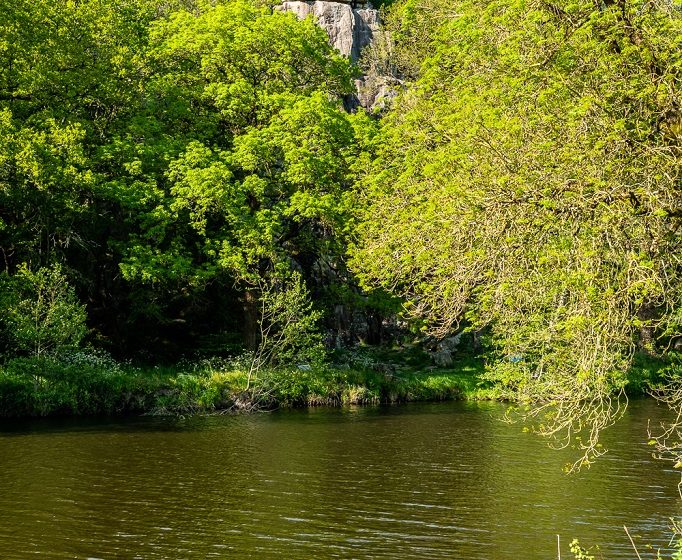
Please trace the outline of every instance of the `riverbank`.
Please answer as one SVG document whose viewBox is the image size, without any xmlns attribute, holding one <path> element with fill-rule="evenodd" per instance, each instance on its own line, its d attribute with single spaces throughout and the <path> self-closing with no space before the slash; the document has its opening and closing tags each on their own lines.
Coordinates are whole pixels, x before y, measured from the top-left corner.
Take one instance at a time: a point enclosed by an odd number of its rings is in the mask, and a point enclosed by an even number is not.
<svg viewBox="0 0 682 560">
<path fill-rule="evenodd" d="M 482 359 L 463 356 L 447 368 L 438 368 L 407 360 L 402 363 L 355 361 L 315 368 L 303 365 L 292 368 L 262 370 L 249 377 L 248 361 L 205 361 L 181 364 L 170 367 L 139 367 L 114 361 L 106 355 L 82 352 L 59 360 L 51 358 L 14 359 L 0 368 L 0 417 L 117 414 L 194 414 L 290 407 L 359 405 L 424 401 L 467 400 L 499 400 L 501 396 L 497 389 L 481 379 L 486 367 Z M 643 393 L 661 369 L 661 362 L 642 358 L 637 360 L 630 376 L 629 389 L 632 394 Z"/>
<path fill-rule="evenodd" d="M 489 398 L 486 387 L 478 379 L 484 368 L 482 362 L 470 359 L 447 369 L 380 371 L 370 369 L 358 370 L 328 366 L 320 369 L 295 368 L 260 371 L 249 379 L 248 368 L 208 362 L 167 367 L 143 368 L 121 365 L 81 363 L 65 364 L 49 360 L 15 360 L 0 370 L 0 417 L 139 413 L 158 414 L 187 414 L 286 407 L 358 405 L 418 401 L 433 401 Z"/>
</svg>

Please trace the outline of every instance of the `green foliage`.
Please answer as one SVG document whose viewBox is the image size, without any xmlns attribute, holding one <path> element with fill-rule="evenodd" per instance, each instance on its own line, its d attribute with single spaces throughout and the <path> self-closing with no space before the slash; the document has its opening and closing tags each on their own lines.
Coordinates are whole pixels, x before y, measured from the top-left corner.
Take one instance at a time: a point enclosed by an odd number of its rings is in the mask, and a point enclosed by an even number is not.
<svg viewBox="0 0 682 560">
<path fill-rule="evenodd" d="M 343 113 L 339 98 L 351 90 L 352 68 L 329 46 L 326 34 L 311 21 L 300 22 L 291 14 L 275 13 L 241 1 L 207 7 L 197 13 L 180 11 L 152 26 L 150 64 L 155 73 L 149 86 L 152 97 L 163 99 L 163 113 L 178 138 L 178 121 L 187 143 L 168 163 L 165 179 L 168 189 L 157 193 L 157 201 L 140 219 L 141 230 L 121 268 L 127 277 L 149 281 L 179 279 L 201 282 L 226 272 L 239 282 L 257 283 L 266 267 L 281 267 L 301 254 L 338 250 L 336 237 L 349 210 L 344 195 L 350 184 L 349 162 L 355 153 L 355 124 L 363 119 Z"/>
<path fill-rule="evenodd" d="M 571 552 L 574 556 L 575 560 L 594 560 L 594 556 L 589 554 L 588 550 L 580 546 L 578 539 L 573 539 L 569 546 Z"/>
<path fill-rule="evenodd" d="M 80 303 L 60 267 L 42 268 L 35 272 L 31 271 L 27 266 L 22 266 L 14 277 L 5 275 L 0 279 L 0 305 L 4 311 L 0 321 L 7 341 L 8 351 L 13 354 L 27 354 L 33 356 L 53 355 L 77 347 L 86 333 L 85 321 L 86 317 L 85 308 Z"/>
<path fill-rule="evenodd" d="M 190 362 L 167 368 L 140 369 L 116 361 L 104 353 L 90 350 L 82 350 L 57 357 L 49 356 L 12 359 L 0 368 L 0 417 L 103 414 L 138 412 L 157 414 L 194 414 L 298 406 L 377 404 L 425 400 L 443 400 L 467 398 L 488 398 L 487 392 L 477 384 L 478 366 L 463 364 L 455 371 L 421 372 L 411 371 L 393 375 L 371 369 L 342 369 L 325 366 L 307 369 L 292 367 L 264 368 L 249 382 L 250 359 Z"/>
<path fill-rule="evenodd" d="M 272 11 L 267 2 L 233 1 L 154 0 L 57 2 L 0 1 L 0 265 L 11 275 L 26 261 L 34 268 L 62 262 L 89 308 L 94 340 L 127 355 L 144 348 L 166 356 L 168 347 L 187 352 L 194 341 L 221 333 L 234 334 L 242 320 L 240 302 L 249 288 L 271 272 L 302 268 L 308 281 L 317 258 L 341 267 L 352 203 L 348 191 L 365 157 L 359 157 L 376 125 L 363 115 L 348 115 L 342 109 L 342 97 L 353 91 L 354 68 L 329 45 L 327 34 L 310 20 L 300 22 L 294 15 Z"/>
<path fill-rule="evenodd" d="M 318 311 L 314 310 L 307 290 L 300 274 L 294 273 L 283 279 L 271 278 L 260 283 L 259 289 L 260 297 L 260 315 L 258 321 L 260 331 L 257 349 L 251 357 L 247 386 L 249 390 L 252 377 L 257 376 L 264 367 L 281 367 L 290 368 L 297 363 L 302 371 L 321 367 L 327 357 L 321 334 L 317 328 L 317 324 L 322 314 Z"/>
<path fill-rule="evenodd" d="M 516 398 L 543 404 L 534 410 L 542 416 L 543 432 L 569 437 L 586 427 L 590 435 L 582 440 L 587 456 L 596 450 L 596 434 L 622 412 L 617 399 L 610 396 L 623 388 L 627 369 L 643 330 L 662 332 L 673 324 L 682 295 L 679 273 L 680 235 L 678 103 L 682 16 L 675 5 L 629 0 L 603 6 L 590 1 L 546 3 L 469 0 L 457 4 L 457 17 L 443 19 L 429 33 L 438 38 L 415 86 L 399 99 L 400 109 L 385 119 L 376 169 L 358 194 L 366 210 L 353 260 L 366 285 L 380 286 L 404 297 L 412 314 L 427 319 L 436 334 L 446 334 L 465 318 L 475 329 L 490 328 L 497 352 L 488 377 L 508 384 Z"/>
<path fill-rule="evenodd" d="M 342 369 L 326 367 L 307 370 L 289 368 L 267 369 L 254 381 L 253 394 L 261 397 L 263 406 L 365 405 L 370 404 L 427 401 L 456 400 L 465 398 L 478 399 L 488 398 L 488 394 L 480 387 L 474 371 L 458 371 L 423 373 L 415 372 L 402 372 L 398 374 L 389 374 L 371 369 Z"/>
<path fill-rule="evenodd" d="M 22 375 L 16 375 L 0 369 L 0 417 L 20 417 L 29 416 L 35 411 L 34 400 L 34 384 L 29 377 Z"/>
<path fill-rule="evenodd" d="M 206 375 L 188 374 L 182 373 L 170 380 L 170 387 L 162 392 L 155 400 L 154 409 L 155 414 L 179 414 L 207 412 L 218 410 L 229 409 L 233 404 L 235 384 L 235 378 L 241 382 L 241 375 L 213 373 Z"/>
<path fill-rule="evenodd" d="M 62 256 L 71 246 L 86 249 L 95 229 L 89 220 L 103 219 L 105 214 L 93 212 L 96 201 L 101 200 L 103 176 L 99 163 L 99 148 L 139 104 L 140 64 L 145 52 L 146 27 L 155 10 L 152 2 L 136 0 L 120 5 L 95 1 L 73 2 L 19 1 L 0 2 L 0 143 L 3 155 L 0 159 L 0 219 L 8 226 L 0 229 L 0 240 L 6 268 L 12 269 L 12 262 L 32 262 L 34 266 L 46 265 Z"/>
<path fill-rule="evenodd" d="M 680 361 L 680 355 L 676 352 L 669 352 L 657 356 L 646 353 L 640 352 L 635 354 L 627 376 L 628 379 L 626 389 L 628 394 L 637 395 L 643 395 L 651 392 L 652 388 L 659 386 L 671 372 Z"/>
<path fill-rule="evenodd" d="M 676 550 L 673 554 L 671 558 L 673 559 L 671 560 L 682 560 L 682 539 L 680 539 L 678 534 L 678 539 L 676 543 Z"/>
<path fill-rule="evenodd" d="M 369 361 L 355 378 L 319 371 L 324 356 L 318 324 L 320 308 L 340 304 L 380 315 L 398 311 L 415 318 L 414 329 L 446 334 L 462 321 L 472 329 L 488 329 L 493 339 L 486 380 L 497 384 L 496 395 L 538 403 L 545 432 L 571 434 L 588 423 L 587 452 L 596 449 L 596 435 L 620 410 L 610 395 L 623 389 L 636 344 L 653 350 L 674 340 L 680 330 L 680 113 L 681 17 L 676 5 L 638 0 L 611 3 L 462 0 L 398 0 L 385 10 L 389 34 L 377 34 L 372 69 L 405 78 L 409 86 L 384 122 L 343 111 L 342 98 L 353 91 L 354 68 L 330 46 L 326 35 L 314 22 L 271 10 L 268 1 L 129 0 L 125 2 L 0 0 L 0 246 L 3 352 L 21 357 L 3 372 L 6 389 L 29 411 L 32 390 L 46 396 L 44 411 L 79 409 L 86 396 L 138 377 L 112 366 L 73 365 L 66 358 L 85 336 L 85 312 L 74 290 L 88 303 L 93 340 L 129 355 L 138 349 L 166 356 L 212 340 L 211 352 L 236 352 L 235 333 L 243 324 L 253 361 L 238 377 L 250 389 L 249 369 L 277 368 L 259 388 L 285 402 L 332 400 L 351 402 L 453 397 L 463 382 L 452 378 L 372 371 Z M 207 410 L 229 406 L 237 380 L 204 370 L 175 378 L 164 394 L 144 393 L 163 410 Z M 360 294 L 343 256 L 349 239 L 357 239 L 352 258 L 368 289 Z M 130 406 L 107 397 L 91 410 Z M 642 365 L 640 386 L 653 377 L 653 364 Z M 313 370 L 291 370 L 299 362 Z"/>
<path fill-rule="evenodd" d="M 393 76 L 412 83 L 420 77 L 424 63 L 431 58 L 440 45 L 439 38 L 443 23 L 460 15 L 459 6 L 448 0 L 394 0 L 380 3 L 384 32 L 376 35 L 371 45 L 365 49 L 360 64 L 368 74 L 382 76 Z"/>
<path fill-rule="evenodd" d="M 0 370 L 0 416 L 40 416 L 66 414 L 105 414 L 140 411 L 151 408 L 158 383 L 156 379 L 139 376 L 135 370 L 123 367 L 104 353 L 86 350 L 54 356 L 36 356 L 10 359 Z"/>
</svg>

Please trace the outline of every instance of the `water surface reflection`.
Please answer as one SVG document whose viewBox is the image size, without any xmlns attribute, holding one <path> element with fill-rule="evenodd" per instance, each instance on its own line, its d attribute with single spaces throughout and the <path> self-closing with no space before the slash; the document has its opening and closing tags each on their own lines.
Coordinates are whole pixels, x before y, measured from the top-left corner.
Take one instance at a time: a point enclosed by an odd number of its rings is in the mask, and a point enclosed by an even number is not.
<svg viewBox="0 0 682 560">
<path fill-rule="evenodd" d="M 676 488 L 679 476 L 665 465 L 652 460 L 646 442 L 647 417 L 659 417 L 662 411 L 649 401 L 633 402 L 627 415 L 607 437 L 610 452 L 589 470 L 569 478 L 561 470 L 571 455 L 548 449 L 541 440 L 499 420 L 505 408 L 497 403 L 452 403 L 334 410 L 325 409 L 182 419 L 138 418 L 112 421 L 56 420 L 0 424 L 0 558 L 11 559 L 40 554 L 50 558 L 354 558 L 544 559 L 556 557 L 556 533 L 561 533 L 565 546 L 574 535 L 586 544 L 601 543 L 606 559 L 633 557 L 622 527 L 626 523 L 641 544 L 667 545 L 668 517 L 681 513 Z"/>
</svg>

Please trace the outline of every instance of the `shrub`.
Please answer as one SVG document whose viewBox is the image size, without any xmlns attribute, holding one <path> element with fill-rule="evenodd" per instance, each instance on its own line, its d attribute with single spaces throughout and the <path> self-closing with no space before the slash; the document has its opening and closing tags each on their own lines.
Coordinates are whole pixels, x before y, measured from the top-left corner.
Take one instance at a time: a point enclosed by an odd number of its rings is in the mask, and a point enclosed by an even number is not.
<svg viewBox="0 0 682 560">
<path fill-rule="evenodd" d="M 86 317 L 85 308 L 78 300 L 73 289 L 58 265 L 48 268 L 40 268 L 35 273 L 24 264 L 14 276 L 4 275 L 0 279 L 0 305 L 4 311 L 0 320 L 6 343 L 11 354 L 18 354 L 40 356 L 52 354 L 77 347 L 86 333 L 85 321 Z"/>
</svg>

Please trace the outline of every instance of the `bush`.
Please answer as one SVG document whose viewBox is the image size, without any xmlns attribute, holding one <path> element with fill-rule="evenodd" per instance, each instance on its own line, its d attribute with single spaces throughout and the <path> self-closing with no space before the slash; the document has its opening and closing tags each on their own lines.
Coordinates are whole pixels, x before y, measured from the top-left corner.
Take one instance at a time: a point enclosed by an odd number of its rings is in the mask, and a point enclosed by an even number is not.
<svg viewBox="0 0 682 560">
<path fill-rule="evenodd" d="M 34 273 L 24 264 L 14 276 L 4 274 L 0 279 L 0 304 L 4 312 L 0 318 L 0 322 L 9 354 L 37 356 L 49 355 L 77 347 L 86 333 L 86 314 L 84 306 L 80 304 L 72 288 L 58 265 L 48 268 L 41 268 Z"/>
<path fill-rule="evenodd" d="M 130 368 L 126 369 L 103 352 L 83 351 L 56 356 L 41 356 L 19 357 L 9 360 L 0 372 L 0 416 L 42 416 L 60 414 L 108 414 L 129 411 L 142 411 L 151 408 L 155 393 L 159 386 L 159 380 L 141 376 L 139 371 Z"/>
<path fill-rule="evenodd" d="M 0 417 L 19 417 L 31 415 L 35 409 L 34 400 L 34 387 L 32 382 L 29 378 L 0 370 Z"/>
</svg>

